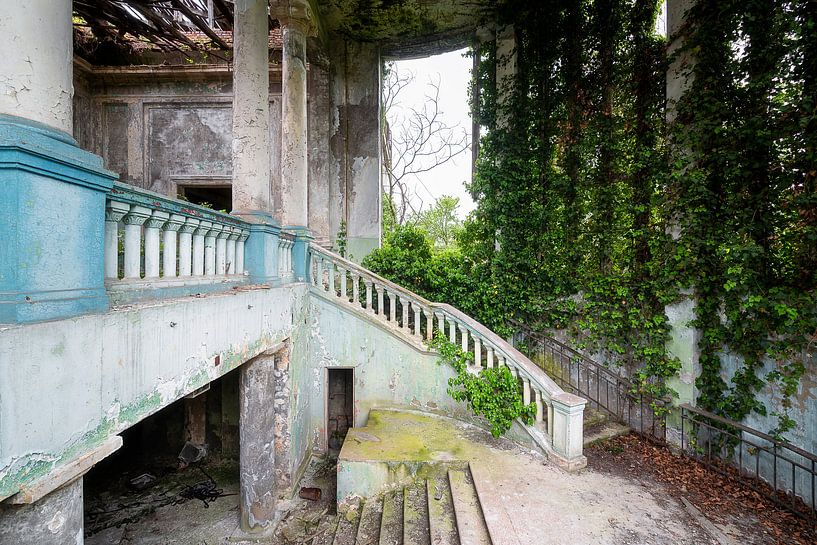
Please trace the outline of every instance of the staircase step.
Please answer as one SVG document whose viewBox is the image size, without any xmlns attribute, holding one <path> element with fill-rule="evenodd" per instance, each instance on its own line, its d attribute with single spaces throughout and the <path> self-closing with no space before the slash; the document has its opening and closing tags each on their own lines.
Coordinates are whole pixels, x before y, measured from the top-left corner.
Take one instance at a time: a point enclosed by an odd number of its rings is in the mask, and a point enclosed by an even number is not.
<svg viewBox="0 0 817 545">
<path fill-rule="evenodd" d="M 468 465 L 476 494 L 482 508 L 483 518 L 493 545 L 521 545 L 514 526 L 506 508 L 511 504 L 508 490 L 503 490 L 502 484 L 497 485 L 493 480 L 490 468 L 475 462 Z"/>
<path fill-rule="evenodd" d="M 448 481 L 444 474 L 426 481 L 430 534 L 431 545 L 459 545 L 452 495 Z"/>
<path fill-rule="evenodd" d="M 460 469 L 456 470 L 452 469 L 448 471 L 448 476 L 454 509 L 457 529 L 461 545 L 492 545 L 477 493 L 471 476 L 468 470 Z"/>
<path fill-rule="evenodd" d="M 355 542 L 360 514 L 358 509 L 350 509 L 347 513 L 339 515 L 339 520 L 334 538 L 333 545 L 349 545 Z"/>
<path fill-rule="evenodd" d="M 356 536 L 355 545 L 377 545 L 379 540 L 382 512 L 382 500 L 379 496 L 366 499 L 364 503 Z"/>
<path fill-rule="evenodd" d="M 403 545 L 430 545 L 428 510 L 428 505 L 425 487 L 417 486 L 408 486 L 404 488 L 403 505 Z"/>
<path fill-rule="evenodd" d="M 379 541 L 379 545 L 401 545 L 403 541 L 403 490 L 389 492 L 384 495 Z"/>
</svg>

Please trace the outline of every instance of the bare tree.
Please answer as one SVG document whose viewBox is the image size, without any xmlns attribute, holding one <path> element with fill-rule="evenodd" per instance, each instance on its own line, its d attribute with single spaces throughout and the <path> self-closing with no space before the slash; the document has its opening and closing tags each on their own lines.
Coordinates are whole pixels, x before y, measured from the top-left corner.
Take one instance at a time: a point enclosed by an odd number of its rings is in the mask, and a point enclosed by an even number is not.
<svg viewBox="0 0 817 545">
<path fill-rule="evenodd" d="M 439 103 L 440 77 L 428 81 L 424 103 L 421 108 L 406 107 L 400 101 L 401 92 L 414 81 L 414 74 L 399 71 L 394 63 L 389 63 L 386 68 L 382 105 L 383 191 L 389 198 L 389 206 L 397 224 L 403 224 L 411 217 L 417 217 L 422 210 L 423 202 L 419 195 L 409 187 L 409 180 L 444 164 L 469 149 L 470 143 L 467 132 L 459 124 L 449 125 L 443 121 Z"/>
</svg>

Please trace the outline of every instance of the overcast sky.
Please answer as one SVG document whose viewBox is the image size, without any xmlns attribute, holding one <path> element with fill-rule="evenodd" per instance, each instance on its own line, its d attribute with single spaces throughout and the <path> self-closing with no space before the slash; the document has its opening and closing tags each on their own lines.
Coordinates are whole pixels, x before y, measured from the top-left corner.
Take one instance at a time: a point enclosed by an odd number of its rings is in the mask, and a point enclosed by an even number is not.
<svg viewBox="0 0 817 545">
<path fill-rule="evenodd" d="M 399 103 L 403 106 L 422 109 L 428 89 L 428 81 L 432 78 L 440 81 L 440 105 L 444 122 L 450 126 L 458 125 L 467 132 L 470 142 L 471 124 L 470 110 L 468 104 L 468 90 L 470 83 L 471 59 L 463 56 L 465 50 L 414 60 L 395 62 L 399 71 L 411 71 L 415 77 L 413 82 L 401 92 Z M 420 197 L 414 202 L 421 200 L 425 209 L 441 196 L 450 195 L 460 198 L 459 216 L 463 218 L 476 207 L 464 185 L 471 177 L 471 152 L 468 150 L 450 162 L 408 181 L 414 194 Z M 666 7 L 664 3 L 656 25 L 659 34 L 666 35 Z"/>
<path fill-rule="evenodd" d="M 428 84 L 429 78 L 440 79 L 440 102 L 441 116 L 449 126 L 458 125 L 467 132 L 470 142 L 471 121 L 468 103 L 468 88 L 470 84 L 471 59 L 462 56 L 465 50 L 420 59 L 407 61 L 398 61 L 396 64 L 399 71 L 410 71 L 415 77 L 413 82 L 400 93 L 399 102 L 404 106 L 422 109 L 426 94 L 429 92 Z M 467 150 L 453 160 L 409 181 L 410 186 L 422 201 L 425 209 L 442 195 L 450 195 L 460 198 L 459 216 L 463 218 L 474 208 L 474 204 L 463 183 L 471 178 L 471 151 Z"/>
</svg>

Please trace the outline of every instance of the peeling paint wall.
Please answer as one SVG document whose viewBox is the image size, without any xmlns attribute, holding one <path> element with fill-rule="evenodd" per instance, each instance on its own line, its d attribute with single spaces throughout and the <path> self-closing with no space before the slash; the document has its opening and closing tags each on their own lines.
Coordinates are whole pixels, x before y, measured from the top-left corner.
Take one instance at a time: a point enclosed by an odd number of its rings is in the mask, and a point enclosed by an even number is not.
<svg viewBox="0 0 817 545">
<path fill-rule="evenodd" d="M 288 338 L 304 338 L 296 333 L 304 321 L 293 319 L 307 293 L 303 283 L 274 289 L 260 289 L 150 303 L 78 318 L 0 329 L 0 449 L 0 500 L 16 492 L 21 484 L 32 482 L 61 464 L 101 444 L 106 439 Z"/>
<path fill-rule="evenodd" d="M 343 41 L 330 51 L 332 66 L 332 124 L 330 140 L 330 170 L 331 188 L 329 205 L 330 215 L 330 233 L 335 237 L 342 221 L 346 222 L 349 254 L 353 260 L 359 261 L 380 245 L 381 228 L 380 139 L 380 123 L 381 61 L 377 45 Z"/>
<path fill-rule="evenodd" d="M 310 297 L 309 360 L 311 379 L 310 387 L 313 402 L 310 408 L 312 428 L 316 448 L 326 450 L 326 368 L 349 367 L 354 369 L 355 426 L 365 426 L 370 408 L 386 406 L 406 407 L 448 414 L 468 420 L 472 418 L 465 405 L 453 401 L 447 392 L 448 379 L 456 376 L 452 367 L 438 363 L 437 355 L 423 351 L 399 337 L 387 326 L 314 294 Z"/>
</svg>

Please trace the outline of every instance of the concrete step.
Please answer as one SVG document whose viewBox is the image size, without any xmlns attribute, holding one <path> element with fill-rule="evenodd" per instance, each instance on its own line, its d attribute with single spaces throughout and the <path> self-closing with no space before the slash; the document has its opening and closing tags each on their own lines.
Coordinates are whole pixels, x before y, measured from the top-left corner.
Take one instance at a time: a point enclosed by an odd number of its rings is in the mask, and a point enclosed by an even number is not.
<svg viewBox="0 0 817 545">
<path fill-rule="evenodd" d="M 384 495 L 379 540 L 379 545 L 401 545 L 403 542 L 403 490 L 389 492 Z"/>
<path fill-rule="evenodd" d="M 403 497 L 403 545 L 430 545 L 429 520 L 427 494 L 424 486 L 415 486 L 405 486 Z"/>
<path fill-rule="evenodd" d="M 480 503 L 470 472 L 465 469 L 455 470 L 448 470 L 448 478 L 455 515 L 456 524 L 460 545 L 492 545 Z"/>
<path fill-rule="evenodd" d="M 476 462 L 470 464 L 469 468 L 475 491 L 482 509 L 483 518 L 493 545 L 521 545 L 520 541 L 507 509 L 513 509 L 513 502 L 512 498 L 515 491 L 504 489 L 502 484 L 494 481 L 491 467 Z"/>
<path fill-rule="evenodd" d="M 383 501 L 381 497 L 377 496 L 364 501 L 356 536 L 355 545 L 376 545 L 379 543 L 381 522 L 383 506 Z"/>
<path fill-rule="evenodd" d="M 351 545 L 355 542 L 360 515 L 359 509 L 352 508 L 345 513 L 339 515 L 339 519 L 334 538 L 333 545 Z"/>
<path fill-rule="evenodd" d="M 460 545 L 456 524 L 452 495 L 447 476 L 444 474 L 427 480 L 426 485 L 431 545 Z"/>
</svg>

